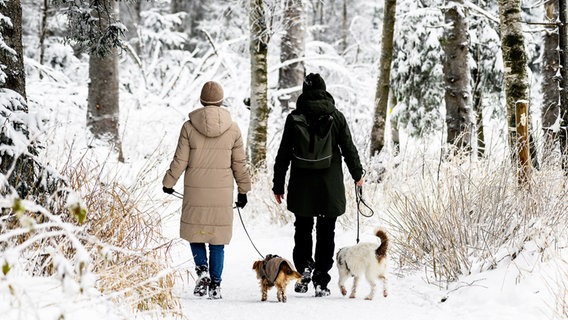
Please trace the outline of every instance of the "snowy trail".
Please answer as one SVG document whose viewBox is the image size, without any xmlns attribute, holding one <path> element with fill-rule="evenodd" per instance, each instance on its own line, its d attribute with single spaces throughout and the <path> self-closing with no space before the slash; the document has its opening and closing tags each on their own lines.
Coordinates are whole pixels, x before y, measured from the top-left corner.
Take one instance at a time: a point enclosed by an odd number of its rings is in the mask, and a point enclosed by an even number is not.
<svg viewBox="0 0 568 320">
<path fill-rule="evenodd" d="M 370 288 L 362 279 L 356 300 L 341 296 L 337 284 L 337 271 L 334 265 L 331 271 L 332 280 L 329 286 L 331 293 L 330 297 L 318 298 L 313 297 L 313 287 L 305 294 L 294 293 L 292 284 L 287 287 L 288 303 L 277 303 L 275 289 L 269 290 L 267 302 L 260 302 L 260 288 L 251 264 L 260 257 L 249 241 L 239 221 L 235 220 L 233 241 L 225 250 L 225 264 L 222 287 L 223 300 L 217 301 L 194 297 L 192 293 L 194 281 L 184 277 L 183 283 L 177 288 L 184 310 L 184 314 L 190 319 L 268 319 L 272 320 L 287 319 L 355 319 L 361 320 L 372 319 L 501 319 L 546 319 L 547 310 L 542 310 L 542 301 L 530 286 L 525 294 L 516 294 L 502 288 L 488 288 L 500 282 L 505 284 L 507 277 L 500 273 L 495 274 L 496 279 L 489 279 L 487 274 L 477 275 L 482 284 L 455 291 L 445 303 L 440 300 L 446 295 L 446 291 L 426 283 L 419 273 L 401 276 L 397 275 L 392 260 L 389 272 L 389 296 L 383 299 L 381 284 L 378 284 L 377 293 L 373 301 L 363 300 Z M 280 255 L 291 260 L 293 240 L 293 226 L 276 227 L 272 226 L 252 226 L 247 225 L 249 232 L 258 249 L 265 255 L 269 253 Z M 343 231 L 339 225 L 336 234 L 336 248 L 355 244 L 355 233 L 351 231 Z M 181 242 L 177 249 L 180 259 L 190 260 L 189 245 Z M 361 241 L 378 241 L 374 238 L 361 234 Z M 528 288 L 519 285 L 511 289 L 521 291 Z M 349 280 L 348 290 L 351 284 Z"/>
</svg>

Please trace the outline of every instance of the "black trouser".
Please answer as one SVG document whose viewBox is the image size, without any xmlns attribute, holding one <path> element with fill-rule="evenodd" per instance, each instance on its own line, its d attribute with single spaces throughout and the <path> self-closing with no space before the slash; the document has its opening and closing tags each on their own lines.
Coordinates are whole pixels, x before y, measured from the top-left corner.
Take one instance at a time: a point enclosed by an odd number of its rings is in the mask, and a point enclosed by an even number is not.
<svg viewBox="0 0 568 320">
<path fill-rule="evenodd" d="M 332 268 L 334 260 L 333 260 L 335 245 L 335 231 L 336 217 L 317 217 L 316 230 L 316 236 L 315 255 L 312 259 L 313 242 L 312 234 L 314 223 L 314 217 L 304 217 L 296 216 L 294 241 L 293 258 L 297 270 L 301 273 L 307 268 L 313 269 L 313 274 L 312 279 L 315 284 L 326 288 L 331 279 L 328 272 Z"/>
</svg>

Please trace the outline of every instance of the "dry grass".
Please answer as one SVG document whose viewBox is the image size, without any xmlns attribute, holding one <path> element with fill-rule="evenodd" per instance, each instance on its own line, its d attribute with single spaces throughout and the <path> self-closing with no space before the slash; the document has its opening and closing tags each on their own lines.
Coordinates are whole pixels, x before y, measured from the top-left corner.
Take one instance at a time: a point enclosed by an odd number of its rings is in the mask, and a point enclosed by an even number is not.
<svg viewBox="0 0 568 320">
<path fill-rule="evenodd" d="M 158 207 L 141 208 L 142 197 L 147 197 L 145 190 L 130 191 L 115 179 L 105 179 L 82 163 L 65 169 L 65 175 L 69 177 L 70 189 L 79 190 L 88 212 L 86 220 L 87 232 L 102 242 L 121 249 L 97 258 L 92 269 L 99 277 L 96 287 L 102 292 L 111 295 L 119 291 L 121 295 L 114 295 L 118 301 L 127 303 L 139 311 L 158 309 L 168 313 L 179 314 L 181 309 L 179 300 L 173 296 L 172 291 L 176 274 L 175 270 L 169 270 L 169 244 L 165 243 L 161 235 L 161 222 Z"/>
<path fill-rule="evenodd" d="M 396 234 L 393 249 L 398 257 L 401 266 L 409 265 L 430 270 L 439 281 L 453 281 L 463 274 L 495 268 L 500 261 L 507 259 L 514 260 L 522 251 L 527 242 L 532 241 L 537 245 L 544 260 L 548 257 L 559 241 L 564 241 L 568 222 L 568 195 L 566 178 L 555 169 L 534 171 L 529 187 L 520 187 L 515 174 L 506 163 L 496 165 L 487 161 L 466 164 L 450 162 L 442 163 L 437 170 L 410 178 L 406 183 L 394 185 L 385 195 L 391 202 L 388 212 L 389 229 Z"/>
<path fill-rule="evenodd" d="M 2 255 L 2 267 L 9 268 L 17 263 L 8 257 L 21 256 L 25 262 L 23 269 L 33 275 L 54 275 L 62 279 L 73 279 L 83 289 L 93 286 L 120 305 L 128 305 L 134 313 L 142 312 L 160 318 L 165 315 L 175 318 L 182 318 L 180 301 L 174 296 L 172 291 L 178 272 L 170 267 L 169 243 L 162 237 L 159 201 L 148 201 L 149 193 L 144 187 L 138 186 L 130 190 L 120 183 L 118 177 L 104 177 L 100 168 L 83 160 L 73 164 L 67 164 L 62 173 L 67 177 L 67 188 L 51 198 L 49 209 L 25 200 L 19 210 L 15 204 L 10 208 L 3 204 L 3 213 L 0 217 L 0 248 L 14 253 Z M 82 224 L 76 214 L 87 213 Z"/>
</svg>

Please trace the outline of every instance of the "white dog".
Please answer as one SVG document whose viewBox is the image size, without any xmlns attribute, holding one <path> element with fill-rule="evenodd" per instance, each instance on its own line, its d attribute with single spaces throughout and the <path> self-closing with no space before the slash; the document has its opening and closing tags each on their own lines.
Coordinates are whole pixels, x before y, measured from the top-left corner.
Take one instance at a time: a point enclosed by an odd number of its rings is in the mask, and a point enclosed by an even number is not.
<svg viewBox="0 0 568 320">
<path fill-rule="evenodd" d="M 350 298 L 355 298 L 358 283 L 361 276 L 365 276 L 371 287 L 371 291 L 366 299 L 371 301 L 374 297 L 377 280 L 381 279 L 383 283 L 383 296 L 387 297 L 388 293 L 387 288 L 386 270 L 387 268 L 387 258 L 388 238 L 384 230 L 378 229 L 375 234 L 381 241 L 380 245 L 373 243 L 360 243 L 353 246 L 341 248 L 337 253 L 336 258 L 339 275 L 339 285 L 342 295 L 346 296 L 347 292 L 345 286 L 345 282 L 350 276 L 354 277 Z"/>
</svg>

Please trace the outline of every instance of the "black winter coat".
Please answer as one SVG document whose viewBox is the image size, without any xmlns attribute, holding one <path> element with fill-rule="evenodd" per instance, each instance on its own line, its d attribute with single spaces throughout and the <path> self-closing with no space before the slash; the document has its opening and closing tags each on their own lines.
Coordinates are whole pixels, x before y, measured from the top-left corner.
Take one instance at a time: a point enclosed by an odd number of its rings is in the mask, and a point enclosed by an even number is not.
<svg viewBox="0 0 568 320">
<path fill-rule="evenodd" d="M 342 162 L 343 158 L 354 181 L 359 181 L 362 176 L 362 168 L 356 147 L 353 143 L 349 127 L 343 114 L 336 109 L 333 97 L 326 90 L 315 90 L 311 91 L 305 91 L 298 97 L 297 108 L 291 114 L 304 114 L 309 121 L 322 115 L 331 114 L 333 118 L 333 153 L 331 166 L 326 169 L 314 170 L 291 167 L 287 198 L 287 206 L 288 210 L 299 216 L 319 216 L 336 217 L 341 215 L 345 212 L 346 206 L 345 189 L 343 177 Z M 275 160 L 273 184 L 273 194 L 284 194 L 286 172 L 292 160 L 293 144 L 292 118 L 289 114 L 285 124 L 280 146 Z"/>
</svg>

